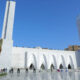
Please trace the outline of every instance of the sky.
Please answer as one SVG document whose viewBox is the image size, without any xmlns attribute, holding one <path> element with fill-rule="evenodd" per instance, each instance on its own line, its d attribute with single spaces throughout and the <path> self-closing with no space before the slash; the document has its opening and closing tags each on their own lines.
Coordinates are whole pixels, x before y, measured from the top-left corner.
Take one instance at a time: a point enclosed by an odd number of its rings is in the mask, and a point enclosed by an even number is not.
<svg viewBox="0 0 80 80">
<path fill-rule="evenodd" d="M 62 49 L 66 48 L 70 45 L 80 45 L 80 41 L 79 39 L 77 27 L 76 22 L 76 18 L 80 13 L 80 0 L 16 0 L 16 7 L 15 16 L 14 25 L 13 36 L 14 46 L 31 47 L 37 47 L 39 46 L 43 48 L 58 49 Z M 0 0 L 0 39 L 1 37 L 2 29 L 3 25 L 4 13 L 5 12 L 6 0 Z"/>
</svg>

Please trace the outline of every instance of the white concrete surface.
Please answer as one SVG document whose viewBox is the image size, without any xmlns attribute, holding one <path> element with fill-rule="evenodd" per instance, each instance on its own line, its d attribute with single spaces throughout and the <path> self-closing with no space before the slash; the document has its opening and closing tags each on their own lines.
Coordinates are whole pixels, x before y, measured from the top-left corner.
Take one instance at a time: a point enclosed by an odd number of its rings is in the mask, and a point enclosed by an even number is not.
<svg viewBox="0 0 80 80">
<path fill-rule="evenodd" d="M 13 42 L 12 38 L 13 28 L 14 20 L 15 6 L 15 1 L 7 1 L 6 6 L 5 14 L 3 26 L 2 37 L 3 41 L 2 46 L 2 50 L 0 54 L 0 68 L 10 68 L 11 65 L 12 53 Z"/>
<path fill-rule="evenodd" d="M 32 63 L 36 69 L 40 69 L 41 65 L 41 64 L 45 64 L 44 65 L 46 69 L 50 69 L 51 64 L 52 64 L 56 67 L 55 68 L 59 69 L 60 64 L 62 64 L 64 68 L 67 68 L 69 64 L 73 67 L 71 68 L 75 68 L 76 70 L 77 66 L 77 62 L 76 55 L 74 54 L 78 54 L 74 51 L 69 51 L 57 50 L 53 50 L 38 48 L 27 48 L 17 47 L 13 47 L 12 52 L 12 67 L 17 68 L 26 68 L 24 67 L 29 68 Z M 25 54 L 27 54 L 27 58 L 25 58 Z M 26 63 L 26 67 L 25 65 Z"/>
</svg>

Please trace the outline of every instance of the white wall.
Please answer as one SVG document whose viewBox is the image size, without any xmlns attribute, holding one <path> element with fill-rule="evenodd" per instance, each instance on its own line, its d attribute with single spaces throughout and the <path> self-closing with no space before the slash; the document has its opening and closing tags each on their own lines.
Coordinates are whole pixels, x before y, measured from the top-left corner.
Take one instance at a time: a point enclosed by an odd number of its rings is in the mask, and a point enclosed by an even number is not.
<svg viewBox="0 0 80 80">
<path fill-rule="evenodd" d="M 43 63 L 46 69 L 49 69 L 51 64 L 52 64 L 57 68 L 59 68 L 60 63 L 61 64 L 65 67 L 64 68 L 68 66 L 69 63 L 73 68 L 75 68 L 80 67 L 79 58 L 80 55 L 79 52 L 69 51 L 55 50 L 51 50 L 39 48 L 27 48 L 13 47 L 12 33 L 13 31 L 14 16 L 15 8 L 15 3 L 16 5 L 15 1 L 7 1 L 5 14 L 3 28 L 2 36 L 3 40 L 2 51 L 0 55 L 0 68 L 10 68 L 11 66 L 15 68 L 25 68 L 25 67 L 29 68 L 31 64 L 32 63 L 35 67 L 36 69 L 40 69 L 40 67 Z M 8 4 L 10 4 L 9 6 L 8 8 Z M 26 53 L 26 57 L 25 55 Z"/>
<path fill-rule="evenodd" d="M 5 68 L 10 68 L 11 66 L 12 53 L 13 40 L 12 42 L 12 40 L 10 41 L 4 39 L 3 41 L 2 50 L 0 54 L 0 69 Z"/>
<path fill-rule="evenodd" d="M 12 58 L 13 56 L 12 61 L 12 67 L 17 68 L 24 68 L 25 66 L 25 61 L 26 63 L 26 67 L 29 68 L 32 63 L 34 65 L 36 69 L 40 69 L 41 65 L 41 64 L 45 64 L 44 65 L 46 69 L 50 69 L 50 65 L 52 64 L 58 69 L 61 63 L 62 65 L 63 63 L 64 68 L 68 67 L 69 63 L 73 68 L 77 68 L 76 55 L 75 56 L 76 52 L 74 51 L 69 51 L 55 50 L 51 50 L 39 48 L 25 48 L 17 47 L 13 47 L 12 54 Z M 27 58 L 25 58 L 25 53 L 27 53 Z"/>
</svg>

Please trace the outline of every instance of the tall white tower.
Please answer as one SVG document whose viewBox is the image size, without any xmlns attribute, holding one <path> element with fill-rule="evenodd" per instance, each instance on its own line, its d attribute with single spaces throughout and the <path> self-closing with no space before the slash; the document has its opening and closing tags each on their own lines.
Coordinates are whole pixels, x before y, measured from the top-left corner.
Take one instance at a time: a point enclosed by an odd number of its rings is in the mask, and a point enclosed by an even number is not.
<svg viewBox="0 0 80 80">
<path fill-rule="evenodd" d="M 5 39 L 12 40 L 13 26 L 14 20 L 15 6 L 15 2 L 13 1 L 8 0 L 6 4 L 6 7 L 4 21 L 3 25 L 2 38 Z"/>
<path fill-rule="evenodd" d="M 6 8 L 5 13 L 3 25 L 2 38 L 0 41 L 1 41 L 1 47 L 0 51 L 1 49 L 0 54 L 0 68 L 10 68 L 11 67 L 11 63 L 12 59 L 11 61 L 12 57 L 12 51 L 13 43 L 12 36 L 13 30 L 14 18 L 15 10 L 15 6 L 16 2 L 15 1 L 7 0 L 6 4 Z"/>
</svg>

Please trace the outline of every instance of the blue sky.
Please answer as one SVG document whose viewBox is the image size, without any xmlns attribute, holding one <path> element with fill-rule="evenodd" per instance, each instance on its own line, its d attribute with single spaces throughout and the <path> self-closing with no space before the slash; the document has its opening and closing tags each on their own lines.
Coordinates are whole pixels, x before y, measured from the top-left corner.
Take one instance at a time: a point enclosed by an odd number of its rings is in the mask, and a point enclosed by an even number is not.
<svg viewBox="0 0 80 80">
<path fill-rule="evenodd" d="M 61 49 L 63 49 L 69 46 L 70 45 L 79 45 L 80 43 L 78 35 L 78 32 L 76 24 L 76 17 L 79 13 L 80 15 L 80 0 L 16 0 L 16 10 L 15 14 L 14 29 L 13 34 L 14 46 L 20 46 L 31 47 L 35 47 L 40 46 L 44 48 Z M 0 38 L 1 36 L 2 29 L 3 23 L 3 21 L 5 9 L 6 0 L 0 0 Z"/>
</svg>

